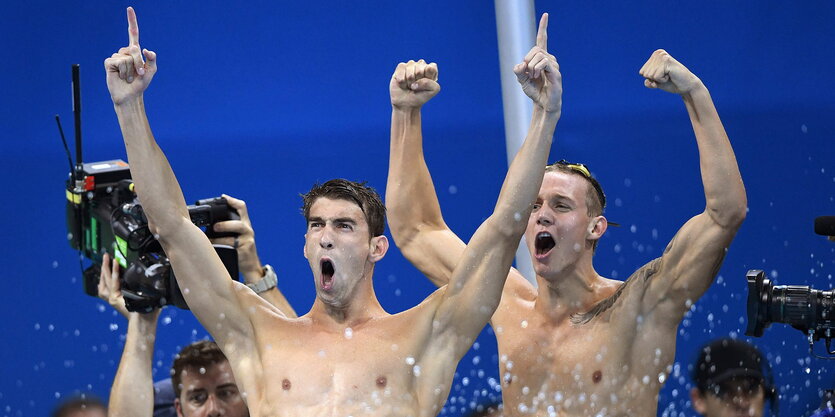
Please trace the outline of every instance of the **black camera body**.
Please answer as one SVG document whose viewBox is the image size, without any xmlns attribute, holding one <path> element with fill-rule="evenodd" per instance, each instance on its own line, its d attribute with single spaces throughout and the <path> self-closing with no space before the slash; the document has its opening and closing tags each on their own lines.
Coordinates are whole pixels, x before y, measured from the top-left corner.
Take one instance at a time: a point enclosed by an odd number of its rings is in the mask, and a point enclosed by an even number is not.
<svg viewBox="0 0 835 417">
<path fill-rule="evenodd" d="M 748 294 L 747 305 L 748 323 L 746 331 L 747 336 L 761 337 L 764 331 L 771 323 L 775 322 L 788 324 L 808 335 L 810 343 L 822 339 L 826 340 L 827 350 L 831 355 L 830 342 L 833 336 L 832 331 L 835 326 L 835 291 L 831 290 L 826 291 L 814 289 L 808 286 L 776 286 L 767 278 L 762 270 L 750 270 L 747 274 Z"/>
<path fill-rule="evenodd" d="M 128 164 L 120 160 L 85 163 L 68 181 L 66 190 L 68 239 L 71 246 L 94 263 L 83 272 L 84 291 L 89 295 L 98 296 L 97 288 L 104 253 L 111 253 L 114 262 L 119 263 L 123 272 L 120 278 L 121 289 L 128 311 L 148 312 L 163 305 L 173 305 L 184 309 L 188 309 L 168 260 L 161 246 L 150 231 L 143 209 L 136 196 Z M 194 205 L 188 207 L 190 218 L 195 225 L 206 228 L 207 235 L 212 238 L 224 236 L 213 231 L 211 226 L 217 222 L 240 219 L 238 213 L 230 207 L 223 197 L 200 200 Z M 216 245 L 216 249 L 233 279 L 238 279 L 237 254 L 234 248 Z"/>
</svg>

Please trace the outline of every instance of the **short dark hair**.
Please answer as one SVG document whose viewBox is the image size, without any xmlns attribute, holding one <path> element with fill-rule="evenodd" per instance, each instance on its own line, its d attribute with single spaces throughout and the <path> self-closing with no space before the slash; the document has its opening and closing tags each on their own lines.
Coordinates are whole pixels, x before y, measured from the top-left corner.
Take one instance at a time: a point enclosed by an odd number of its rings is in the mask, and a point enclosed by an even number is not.
<svg viewBox="0 0 835 417">
<path fill-rule="evenodd" d="M 350 201 L 358 205 L 363 212 L 370 231 L 370 237 L 382 236 L 385 230 L 386 210 L 381 198 L 375 189 L 369 186 L 364 182 L 356 182 L 343 179 L 332 179 L 322 184 L 316 183 L 307 194 L 302 194 L 303 204 L 302 211 L 305 219 L 309 221 L 310 210 L 315 201 L 320 198 L 338 199 Z"/>
<path fill-rule="evenodd" d="M 105 412 L 105 415 L 107 409 L 105 404 L 97 397 L 87 394 L 81 394 L 70 398 L 59 404 L 52 413 L 52 417 L 64 417 L 68 416 L 74 412 L 87 409 L 98 408 Z"/>
<path fill-rule="evenodd" d="M 185 369 L 194 369 L 207 368 L 213 365 L 227 361 L 227 359 L 216 343 L 212 341 L 203 340 L 191 344 L 183 348 L 176 356 L 172 365 L 171 374 L 172 384 L 176 397 L 179 398 L 182 391 L 182 374 Z"/>
</svg>

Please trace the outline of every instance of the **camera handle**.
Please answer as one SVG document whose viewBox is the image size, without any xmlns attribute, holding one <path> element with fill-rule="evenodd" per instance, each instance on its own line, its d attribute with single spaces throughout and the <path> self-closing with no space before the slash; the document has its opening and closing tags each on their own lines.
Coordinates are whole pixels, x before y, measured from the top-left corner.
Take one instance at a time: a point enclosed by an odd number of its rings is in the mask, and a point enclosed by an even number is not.
<svg viewBox="0 0 835 417">
<path fill-rule="evenodd" d="M 815 353 L 814 351 L 815 333 L 814 329 L 810 329 L 807 334 L 807 339 L 809 343 L 810 354 L 816 358 L 820 359 L 829 360 L 835 360 L 835 356 L 821 356 Z M 831 349 L 832 336 L 828 328 L 826 332 L 826 336 L 824 339 L 827 353 L 830 355 L 835 355 L 835 351 Z"/>
</svg>

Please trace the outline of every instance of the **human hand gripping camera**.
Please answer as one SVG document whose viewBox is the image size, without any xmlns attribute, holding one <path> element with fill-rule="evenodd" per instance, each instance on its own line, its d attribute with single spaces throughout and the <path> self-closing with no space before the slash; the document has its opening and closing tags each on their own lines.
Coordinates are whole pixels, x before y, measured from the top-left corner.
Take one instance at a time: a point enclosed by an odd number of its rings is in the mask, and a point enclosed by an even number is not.
<svg viewBox="0 0 835 417">
<path fill-rule="evenodd" d="M 171 382 L 161 381 L 160 387 L 167 387 L 171 392 L 156 392 L 152 377 L 153 355 L 157 324 L 161 308 L 155 308 L 150 313 L 128 312 L 121 294 L 119 279 L 119 265 L 105 254 L 98 288 L 99 296 L 128 319 L 128 328 L 123 352 L 111 390 L 107 414 L 112 417 L 132 417 L 175 416 L 186 417 L 210 415 L 224 415 L 232 417 L 248 417 L 248 411 L 229 367 L 228 362 L 214 342 L 202 341 L 188 345 L 179 352 L 171 370 Z M 174 397 L 173 403 L 167 403 L 167 397 Z"/>
<path fill-rule="evenodd" d="M 109 410 L 111 417 L 147 417 L 160 414 L 155 405 L 164 401 L 155 401 L 152 374 L 153 349 L 160 308 L 156 308 L 145 314 L 127 311 L 120 287 L 120 268 L 118 262 L 113 261 L 109 254 L 104 254 L 97 294 L 117 311 L 128 319 L 128 328 L 124 350 L 111 391 Z M 168 415 L 176 415 L 175 410 L 185 417 L 222 412 L 234 416 L 246 416 L 248 412 L 225 357 L 213 342 L 202 341 L 186 346 L 181 352 L 172 369 L 173 384 L 161 380 L 160 387 L 171 387 L 173 392 L 159 394 L 163 398 L 169 395 L 175 397 Z M 237 251 L 240 271 L 249 285 L 257 285 L 273 273 L 270 266 L 262 267 L 257 254 L 253 231 L 245 202 L 224 194 L 228 202 L 240 215 L 240 219 L 216 223 L 213 228 L 215 232 L 236 234 L 234 237 L 220 237 L 212 239 L 212 243 L 233 246 Z M 289 316 L 295 316 L 295 312 L 274 284 L 271 288 L 257 292 L 265 299 L 283 311 Z M 208 367 L 208 372 L 197 372 L 199 367 Z"/>
</svg>

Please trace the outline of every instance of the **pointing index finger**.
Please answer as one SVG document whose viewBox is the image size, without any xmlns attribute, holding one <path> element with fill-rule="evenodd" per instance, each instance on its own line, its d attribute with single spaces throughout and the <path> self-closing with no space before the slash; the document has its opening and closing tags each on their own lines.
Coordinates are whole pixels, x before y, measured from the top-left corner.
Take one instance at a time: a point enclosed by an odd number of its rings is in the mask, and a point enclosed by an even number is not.
<svg viewBox="0 0 835 417">
<path fill-rule="evenodd" d="M 544 13 L 541 18 L 539 25 L 536 41 L 536 45 L 544 50 L 547 50 L 547 35 L 548 17 L 548 13 Z"/>
<path fill-rule="evenodd" d="M 137 19 L 135 11 L 132 7 L 128 7 L 127 10 L 128 25 L 129 39 L 129 45 L 139 45 L 139 31 Z"/>
</svg>

